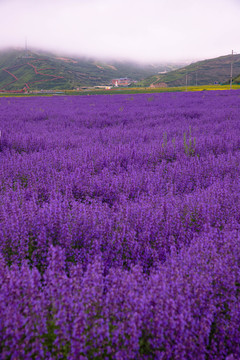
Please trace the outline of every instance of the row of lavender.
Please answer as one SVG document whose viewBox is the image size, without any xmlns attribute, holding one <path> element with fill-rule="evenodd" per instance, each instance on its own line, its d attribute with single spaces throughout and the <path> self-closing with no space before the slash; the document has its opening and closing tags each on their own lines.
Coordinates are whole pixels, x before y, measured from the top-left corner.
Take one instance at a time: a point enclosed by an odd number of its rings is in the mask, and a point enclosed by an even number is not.
<svg viewBox="0 0 240 360">
<path fill-rule="evenodd" d="M 240 93 L 236 91 L 123 96 L 125 95 L 45 98 L 0 98 L 0 129 L 2 133 L 0 144 L 0 349 L 3 359 L 233 359 L 240 357 L 240 307 L 239 303 L 240 285 L 240 210 L 240 117 Z"/>
</svg>

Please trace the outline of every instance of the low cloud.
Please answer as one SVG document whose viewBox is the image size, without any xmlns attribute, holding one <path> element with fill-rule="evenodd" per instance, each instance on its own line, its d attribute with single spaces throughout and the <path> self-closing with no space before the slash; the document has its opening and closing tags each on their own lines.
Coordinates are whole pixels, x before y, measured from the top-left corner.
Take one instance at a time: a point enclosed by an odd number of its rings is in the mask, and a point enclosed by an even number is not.
<svg viewBox="0 0 240 360">
<path fill-rule="evenodd" d="M 233 49 L 239 53 L 240 11 L 239 3 L 234 0 L 202 0 L 201 2 L 192 0 L 147 0 L 123 0 L 119 1 L 105 0 L 56 0 L 30 1 L 0 0 L 1 26 L 0 43 L 2 47 L 11 46 L 24 46 L 26 36 L 30 46 L 56 51 L 92 56 L 117 58 L 121 59 L 125 58 L 142 61 L 176 61 L 188 59 L 204 58 L 223 55 L 229 53 Z"/>
</svg>

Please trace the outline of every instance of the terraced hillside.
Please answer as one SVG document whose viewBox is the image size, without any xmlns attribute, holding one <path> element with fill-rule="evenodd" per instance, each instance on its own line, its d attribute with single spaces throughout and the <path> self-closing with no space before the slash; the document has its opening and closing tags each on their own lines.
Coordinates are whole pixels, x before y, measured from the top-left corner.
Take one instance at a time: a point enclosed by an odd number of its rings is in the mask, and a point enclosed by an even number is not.
<svg viewBox="0 0 240 360">
<path fill-rule="evenodd" d="M 127 77 L 137 81 L 141 80 L 165 69 L 170 70 L 175 69 L 178 65 L 139 65 L 134 63 L 113 61 L 109 63 L 92 59 L 62 56 L 38 51 L 28 51 L 27 53 L 23 50 L 12 49 L 0 52 L 0 90 L 4 90 L 39 89 L 73 89 L 79 87 L 89 86 L 106 85 L 111 83 L 111 79 L 121 77 Z"/>
</svg>

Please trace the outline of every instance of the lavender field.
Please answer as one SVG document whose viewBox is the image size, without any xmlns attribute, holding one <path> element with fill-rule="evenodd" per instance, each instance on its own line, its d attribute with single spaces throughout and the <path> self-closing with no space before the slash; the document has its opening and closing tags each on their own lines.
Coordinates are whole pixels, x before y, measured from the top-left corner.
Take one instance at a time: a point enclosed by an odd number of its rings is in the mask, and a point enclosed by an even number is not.
<svg viewBox="0 0 240 360">
<path fill-rule="evenodd" d="M 240 90 L 190 93 L 173 93 L 130 95 L 36 98 L 0 98 L 0 105 L 0 280 L 0 359 L 57 359 L 83 360 L 88 359 L 236 360 L 240 358 L 240 126 Z"/>
</svg>

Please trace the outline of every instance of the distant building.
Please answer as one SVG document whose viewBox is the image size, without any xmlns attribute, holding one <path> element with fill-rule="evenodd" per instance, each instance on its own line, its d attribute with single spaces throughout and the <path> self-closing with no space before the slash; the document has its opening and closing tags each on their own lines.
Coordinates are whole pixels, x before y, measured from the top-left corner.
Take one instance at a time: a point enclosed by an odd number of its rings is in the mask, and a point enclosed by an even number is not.
<svg viewBox="0 0 240 360">
<path fill-rule="evenodd" d="M 112 85 L 116 87 L 121 86 L 129 86 L 131 82 L 130 79 L 126 78 L 119 78 L 117 79 L 112 79 Z"/>
<path fill-rule="evenodd" d="M 106 85 L 97 85 L 99 86 L 94 86 L 95 89 L 102 89 L 109 90 L 113 87 L 112 86 Z"/>
</svg>

